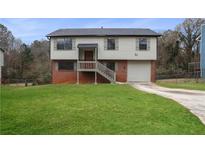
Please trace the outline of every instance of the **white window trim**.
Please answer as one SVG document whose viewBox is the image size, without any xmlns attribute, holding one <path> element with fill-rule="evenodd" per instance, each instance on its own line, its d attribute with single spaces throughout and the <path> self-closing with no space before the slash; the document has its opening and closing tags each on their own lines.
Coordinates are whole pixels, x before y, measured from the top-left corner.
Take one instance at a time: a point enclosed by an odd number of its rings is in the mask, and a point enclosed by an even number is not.
<svg viewBox="0 0 205 154">
<path fill-rule="evenodd" d="M 54 50 L 59 51 L 69 51 L 77 49 L 75 47 L 75 39 L 72 37 L 57 37 L 59 38 L 55 38 L 54 41 Z M 72 47 L 71 49 L 57 49 L 57 45 L 58 39 L 64 39 L 65 41 L 66 38 L 70 38 L 71 39 Z"/>
<path fill-rule="evenodd" d="M 107 37 L 106 39 L 105 37 L 104 44 L 104 50 L 115 51 L 115 50 L 119 50 L 119 39 L 116 37 Z M 115 49 L 108 49 L 108 39 L 114 39 L 115 43 Z"/>
<path fill-rule="evenodd" d="M 142 52 L 145 51 L 150 51 L 150 38 L 148 37 L 137 37 L 136 40 L 136 50 L 141 52 L 142 50 Z M 140 49 L 140 39 L 146 39 L 147 41 L 147 49 Z"/>
</svg>

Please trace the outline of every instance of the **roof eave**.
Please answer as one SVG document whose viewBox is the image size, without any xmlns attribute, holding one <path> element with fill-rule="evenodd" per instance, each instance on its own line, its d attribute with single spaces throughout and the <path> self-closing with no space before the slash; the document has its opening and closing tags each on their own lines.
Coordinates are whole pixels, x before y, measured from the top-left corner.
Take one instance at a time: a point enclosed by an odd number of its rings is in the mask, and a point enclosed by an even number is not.
<svg viewBox="0 0 205 154">
<path fill-rule="evenodd" d="M 156 35 L 46 35 L 46 37 L 67 37 L 65 36 L 70 37 L 159 37 L 163 35 L 158 34 Z"/>
</svg>

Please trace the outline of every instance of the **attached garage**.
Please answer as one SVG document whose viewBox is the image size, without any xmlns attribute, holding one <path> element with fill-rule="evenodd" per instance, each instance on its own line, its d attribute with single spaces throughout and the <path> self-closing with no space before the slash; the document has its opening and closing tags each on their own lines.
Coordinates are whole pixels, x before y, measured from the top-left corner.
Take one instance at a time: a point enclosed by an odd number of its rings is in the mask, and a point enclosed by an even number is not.
<svg viewBox="0 0 205 154">
<path fill-rule="evenodd" d="M 128 61 L 128 68 L 127 77 L 127 81 L 136 81 L 141 82 L 145 81 L 143 82 L 151 81 L 151 62 L 149 61 Z"/>
</svg>

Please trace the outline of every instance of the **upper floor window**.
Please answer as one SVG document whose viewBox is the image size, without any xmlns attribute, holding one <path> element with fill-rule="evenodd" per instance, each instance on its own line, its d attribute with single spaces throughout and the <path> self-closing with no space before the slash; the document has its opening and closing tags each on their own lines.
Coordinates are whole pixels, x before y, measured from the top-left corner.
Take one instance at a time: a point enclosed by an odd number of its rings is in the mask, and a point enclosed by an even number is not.
<svg viewBox="0 0 205 154">
<path fill-rule="evenodd" d="M 139 41 L 139 50 L 147 50 L 148 48 L 148 43 L 146 38 L 140 38 Z"/>
<path fill-rule="evenodd" d="M 108 38 L 107 41 L 107 49 L 110 50 L 115 50 L 116 47 L 115 40 L 114 38 Z"/>
<path fill-rule="evenodd" d="M 72 39 L 70 38 L 61 38 L 57 39 L 57 50 L 72 50 Z"/>
</svg>

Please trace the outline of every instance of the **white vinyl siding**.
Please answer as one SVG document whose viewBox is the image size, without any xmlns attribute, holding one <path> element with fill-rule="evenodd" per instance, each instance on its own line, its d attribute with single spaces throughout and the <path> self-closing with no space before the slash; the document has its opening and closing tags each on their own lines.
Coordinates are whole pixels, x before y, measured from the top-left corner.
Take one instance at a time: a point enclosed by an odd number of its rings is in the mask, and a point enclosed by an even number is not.
<svg viewBox="0 0 205 154">
<path fill-rule="evenodd" d="M 157 56 L 157 39 L 154 37 L 149 38 L 150 45 L 149 49 L 145 52 L 138 50 L 136 50 L 136 37 L 117 37 L 116 40 L 116 50 L 106 50 L 105 39 L 106 41 L 105 37 L 76 37 L 75 40 L 75 48 L 74 48 L 68 52 L 66 51 L 68 50 L 60 50 L 60 52 L 57 51 L 59 50 L 55 50 L 55 45 L 54 47 L 55 42 L 55 38 L 51 38 L 51 59 L 78 59 L 78 50 L 77 45 L 80 44 L 93 44 L 97 43 L 98 45 L 98 59 L 103 60 L 152 60 L 156 60 Z"/>
<path fill-rule="evenodd" d="M 104 50 L 117 50 L 119 49 L 119 42 L 117 37 L 110 37 L 112 38 L 108 37 L 110 38 L 104 38 Z M 109 47 L 109 42 L 108 41 L 113 39 L 114 41 L 114 48 L 113 49 L 111 48 L 109 49 L 110 45 Z"/>
</svg>

